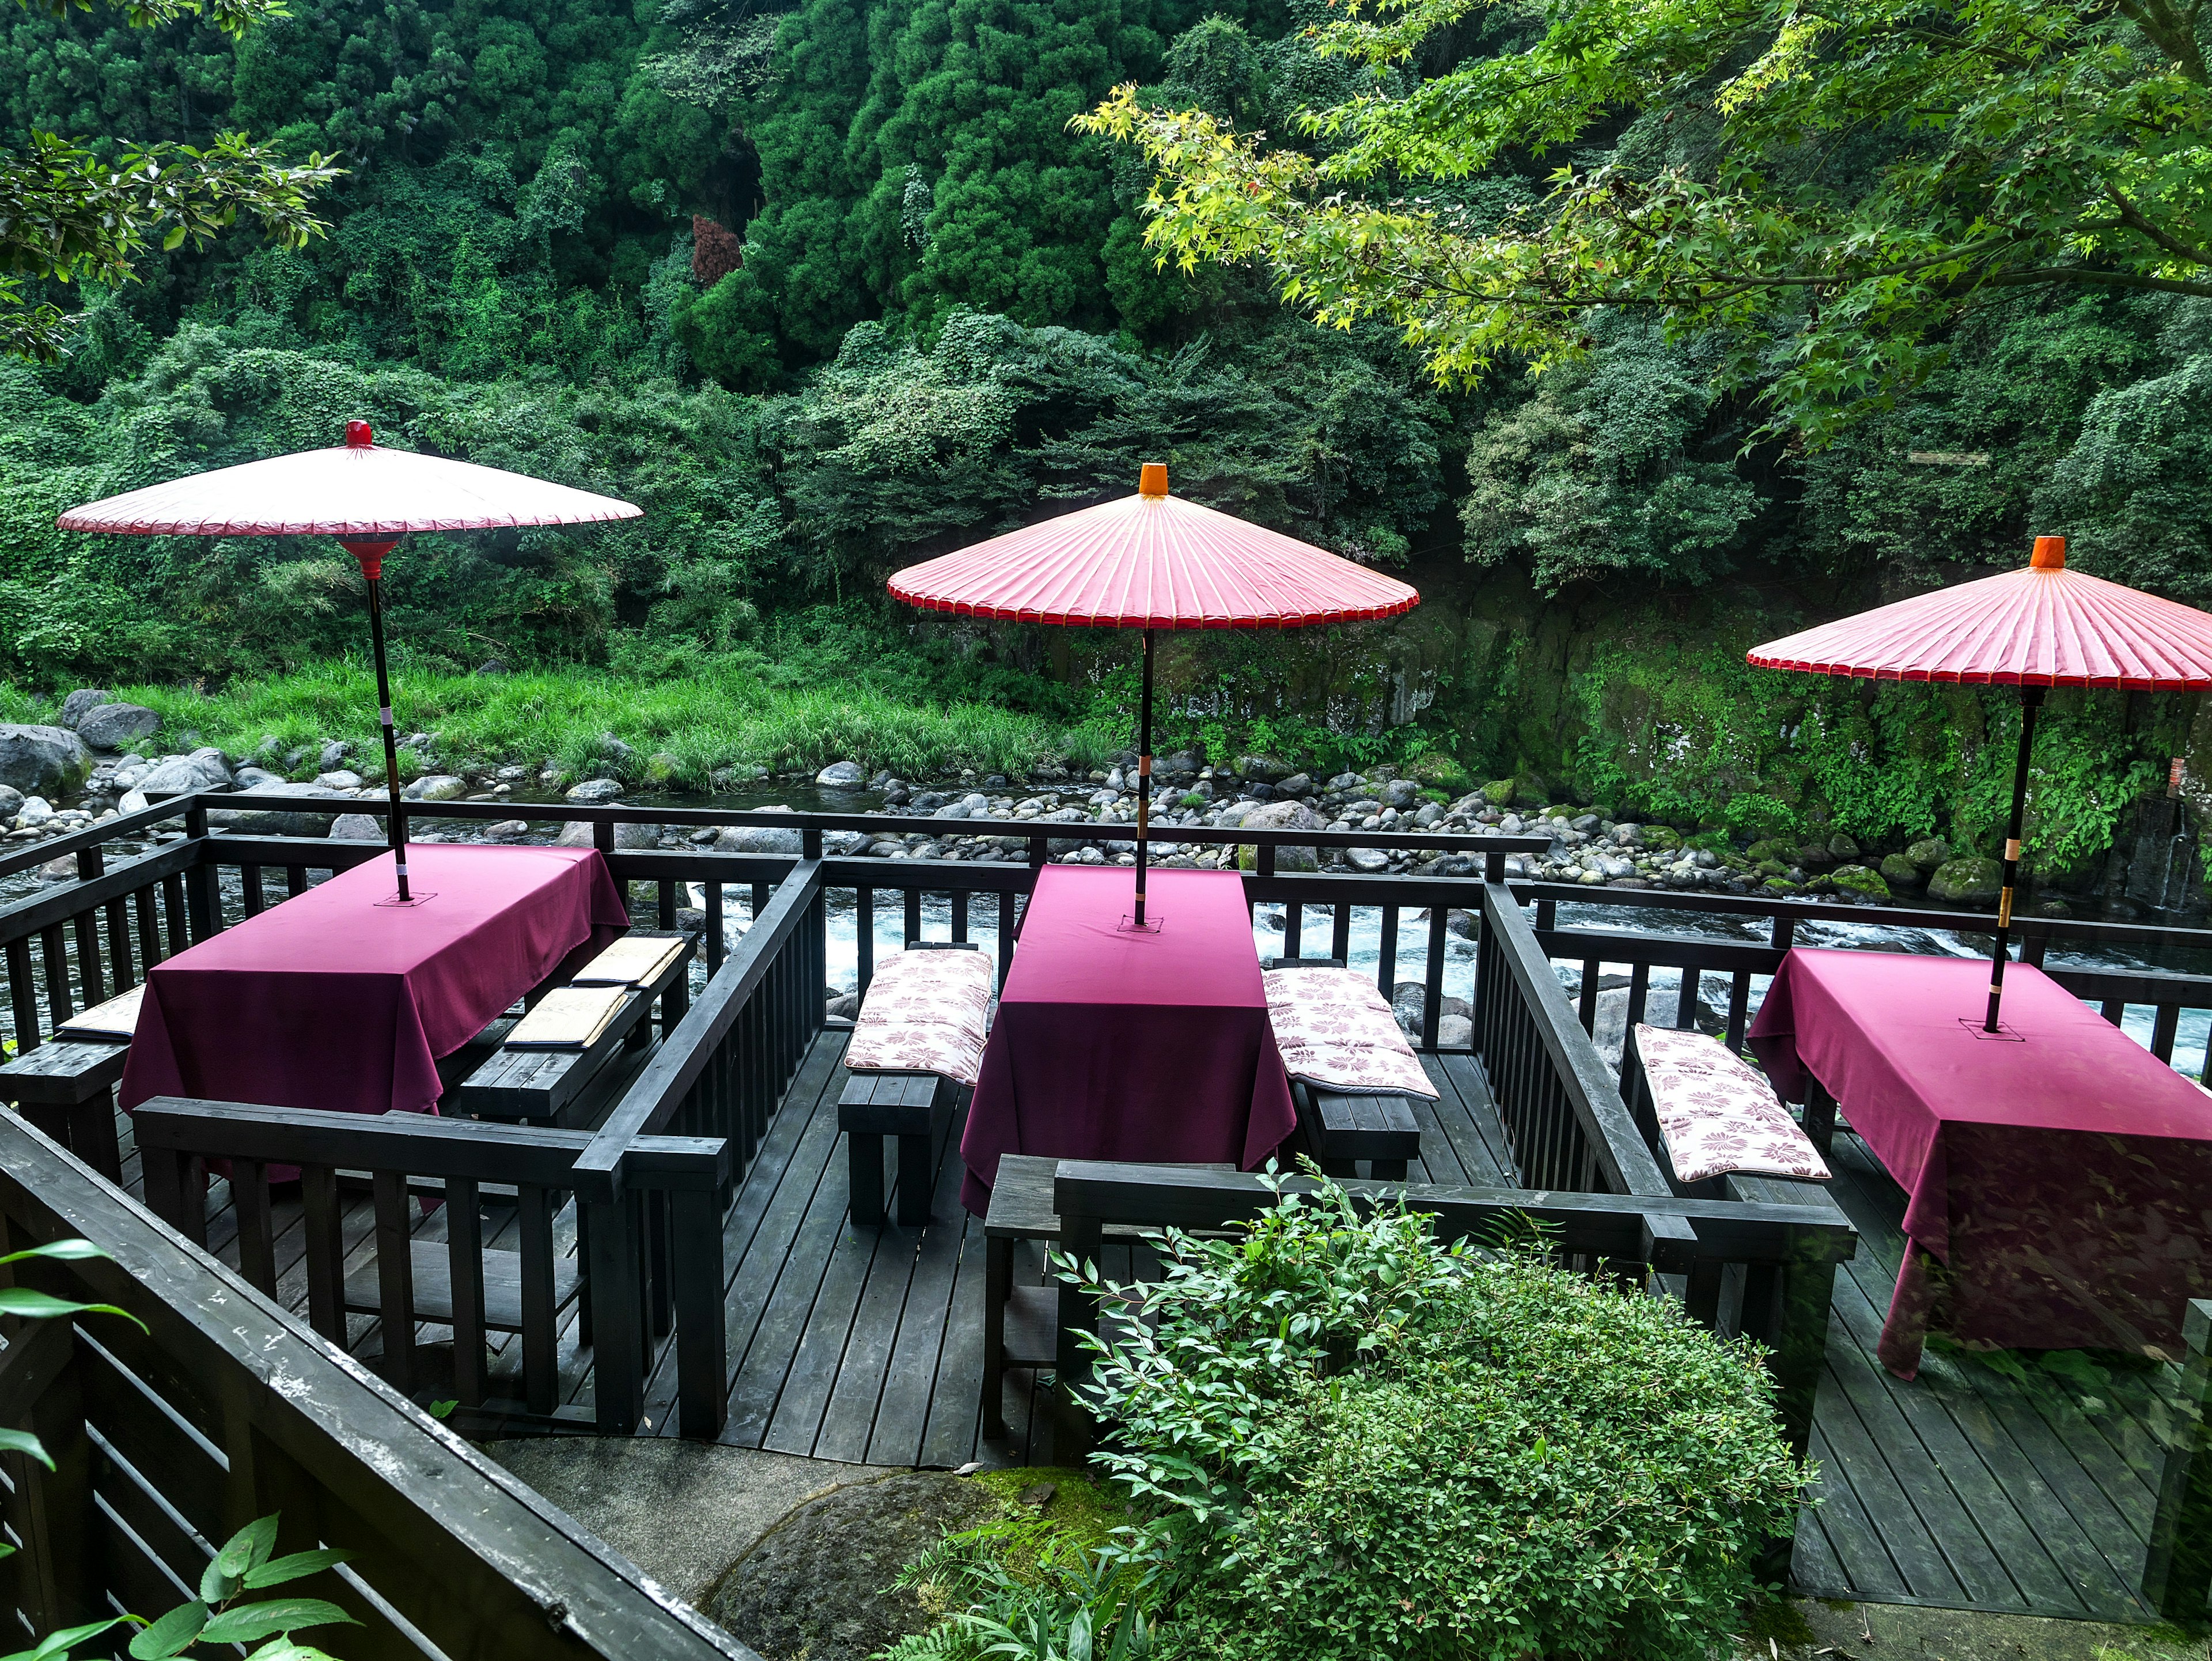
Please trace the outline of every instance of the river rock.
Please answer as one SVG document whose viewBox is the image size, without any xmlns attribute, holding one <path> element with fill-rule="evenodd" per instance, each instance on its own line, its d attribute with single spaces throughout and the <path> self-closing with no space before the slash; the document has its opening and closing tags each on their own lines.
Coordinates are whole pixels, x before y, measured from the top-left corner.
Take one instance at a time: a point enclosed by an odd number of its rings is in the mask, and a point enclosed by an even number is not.
<svg viewBox="0 0 2212 1661">
<path fill-rule="evenodd" d="M 307 811 L 290 811 L 270 808 L 212 809 L 208 815 L 210 825 L 244 834 L 322 837 L 331 834 L 334 813 Z M 319 800 L 343 799 L 340 792 L 321 784 L 279 782 L 255 785 L 256 794 Z"/>
<path fill-rule="evenodd" d="M 1855 840 L 1847 835 L 1838 833 L 1829 839 L 1826 846 L 1827 854 L 1836 861 L 1846 866 L 1856 864 L 1861 858 L 1861 850 Z"/>
<path fill-rule="evenodd" d="M 1285 800 L 1270 802 L 1247 812 L 1240 827 L 1248 830 L 1321 830 L 1326 828 L 1323 821 L 1299 801 Z M 1278 871 L 1315 871 L 1319 867 L 1316 850 L 1312 846 L 1285 845 L 1275 849 L 1275 867 Z M 1256 850 L 1248 844 L 1238 850 L 1240 866 L 1247 870 L 1256 867 Z"/>
<path fill-rule="evenodd" d="M 1416 781 L 1409 779 L 1393 779 L 1381 788 L 1380 798 L 1385 806 L 1404 810 L 1411 807 L 1421 799 L 1419 787 Z"/>
<path fill-rule="evenodd" d="M 77 730 L 83 718 L 94 709 L 113 701 L 113 693 L 105 689 L 82 688 L 70 691 L 64 699 L 58 718 L 58 725 L 71 730 Z"/>
<path fill-rule="evenodd" d="M 1474 1029 L 1471 1019 L 1466 1015 L 1443 1014 L 1439 1017 L 1437 1040 L 1439 1048 L 1449 1050 L 1471 1048 L 1474 1041 Z"/>
<path fill-rule="evenodd" d="M 1884 857 L 1879 867 L 1881 877 L 1893 889 L 1900 887 L 1917 888 L 1923 883 L 1925 873 L 1906 855 L 1893 853 Z"/>
<path fill-rule="evenodd" d="M 468 794 L 469 788 L 465 779 L 452 775 L 428 775 L 410 782 L 402 790 L 402 800 L 433 802 L 458 800 Z"/>
<path fill-rule="evenodd" d="M 1883 877 L 1863 864 L 1851 863 L 1838 867 L 1828 879 L 1837 888 L 1876 902 L 1888 901 L 1892 895 Z M 1838 837 L 1838 843 L 1847 839 Z"/>
<path fill-rule="evenodd" d="M 154 734 L 161 724 L 159 714 L 148 707 L 129 703 L 106 703 L 89 710 L 76 726 L 79 737 L 91 748 L 101 751 L 118 751 Z"/>
<path fill-rule="evenodd" d="M 1968 856 L 1947 861 L 1938 867 L 1928 883 L 1929 897 L 1948 904 L 1981 906 L 1995 905 L 2002 887 L 2002 867 L 1996 860 Z"/>
<path fill-rule="evenodd" d="M 22 793 L 9 786 L 0 785 L 0 826 L 12 822 L 23 806 L 25 798 Z"/>
<path fill-rule="evenodd" d="M 1377 873 L 1389 870 L 1389 856 L 1381 850 L 1365 848 L 1353 848 L 1345 851 L 1344 861 L 1353 870 L 1365 873 Z"/>
<path fill-rule="evenodd" d="M 900 1569 L 953 1531 L 973 1527 L 999 1513 L 1001 1506 L 988 1489 L 948 1473 L 917 1471 L 834 1488 L 796 1508 L 723 1576 L 705 1601 L 708 1617 L 769 1661 L 866 1661 L 910 1634 L 927 1629 L 938 1618 L 913 1591 L 890 1590 Z"/>
<path fill-rule="evenodd" d="M 320 770 L 329 771 L 337 768 L 354 753 L 354 747 L 350 743 L 342 740 L 331 740 L 323 745 L 319 754 L 318 766 Z"/>
<path fill-rule="evenodd" d="M 849 830 L 833 830 L 823 833 L 823 843 L 824 854 L 834 856 L 854 856 L 864 854 L 872 843 L 869 833 Z"/>
<path fill-rule="evenodd" d="M 601 777 L 582 781 L 570 787 L 565 793 L 566 800 L 575 803 L 589 805 L 605 803 L 622 795 L 623 788 L 620 782 L 611 778 Z"/>
<path fill-rule="evenodd" d="M 89 775 L 94 764 L 89 749 L 74 731 L 58 726 L 0 723 L 0 783 L 27 794 L 35 794 L 58 797 L 71 794 Z"/>
<path fill-rule="evenodd" d="M 1233 770 L 1237 776 L 1249 781 L 1256 781 L 1273 784 L 1293 776 L 1294 769 L 1271 757 L 1247 755 L 1237 757 Z"/>
<path fill-rule="evenodd" d="M 1279 794 L 1287 797 L 1302 797 L 1314 791 L 1313 781 L 1308 774 L 1300 771 L 1276 782 L 1276 788 Z"/>
<path fill-rule="evenodd" d="M 802 835 L 798 830 L 755 825 L 730 825 L 720 828 L 714 843 L 714 851 L 766 855 L 798 855 L 803 852 Z M 776 804 L 753 810 L 764 812 L 787 813 L 793 812 L 787 805 Z"/>
<path fill-rule="evenodd" d="M 613 828 L 613 845 L 617 850 L 629 851 L 654 849 L 658 847 L 663 827 L 655 824 L 618 823 Z M 594 826 L 587 821 L 575 821 L 566 824 L 555 845 L 565 847 L 595 847 Z"/>
<path fill-rule="evenodd" d="M 860 764 L 851 760 L 840 760 L 822 768 L 814 777 L 816 784 L 825 788 L 859 788 L 865 783 L 866 775 Z"/>
<path fill-rule="evenodd" d="M 1929 837 L 1911 843 L 1905 851 L 1905 857 L 1911 862 L 1923 875 L 1929 874 L 1951 860 L 1952 853 L 1948 843 L 1941 837 Z"/>
<path fill-rule="evenodd" d="M 229 767 L 221 751 L 205 746 L 185 756 L 173 757 L 157 764 L 139 781 L 136 788 L 151 801 L 204 790 L 228 790 L 233 783 Z"/>
<path fill-rule="evenodd" d="M 334 790 L 350 791 L 362 788 L 363 780 L 360 774 L 350 770 L 341 769 L 319 773 L 313 782 Z"/>
<path fill-rule="evenodd" d="M 328 835 L 332 839 L 381 843 L 386 840 L 386 830 L 380 819 L 367 814 L 352 813 L 337 816 L 331 824 Z"/>
<path fill-rule="evenodd" d="M 24 799 L 14 818 L 17 828 L 28 828 L 46 824 L 54 817 L 54 809 L 42 796 L 33 794 Z"/>
</svg>

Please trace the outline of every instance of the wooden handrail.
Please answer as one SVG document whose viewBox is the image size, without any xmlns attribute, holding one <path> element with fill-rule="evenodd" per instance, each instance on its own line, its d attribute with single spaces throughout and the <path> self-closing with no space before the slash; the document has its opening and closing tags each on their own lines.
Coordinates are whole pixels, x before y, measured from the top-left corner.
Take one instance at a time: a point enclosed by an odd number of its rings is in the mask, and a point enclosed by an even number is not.
<svg viewBox="0 0 2212 1661">
<path fill-rule="evenodd" d="M 665 1125 L 765 978 L 782 947 L 795 934 L 823 889 L 821 861 L 803 859 L 793 867 L 740 941 L 574 1163 L 573 1185 L 580 1196 L 609 1204 L 621 1197 L 624 1184 L 623 1163 L 631 1143 Z"/>
<path fill-rule="evenodd" d="M 1510 992 L 1530 1014 L 1547 1056 L 1595 1159 L 1602 1179 L 1614 1192 L 1638 1196 L 1670 1196 L 1672 1190 L 1637 1130 L 1618 1088 L 1568 1002 L 1557 976 L 1513 896 L 1504 884 L 1484 884 L 1481 910 L 1485 936 L 1510 981 Z M 1478 1031 L 1478 1045 L 1488 1036 Z"/>
<path fill-rule="evenodd" d="M 42 1631 L 109 1613 L 108 1597 L 158 1614 L 168 1580 L 194 1585 L 211 1548 L 169 1524 L 138 1536 L 100 1522 L 103 1502 L 126 1517 L 176 1515 L 216 1542 L 257 1517 L 281 1512 L 280 1554 L 326 1543 L 353 1554 L 344 1570 L 304 1589 L 334 1600 L 364 1623 L 341 1646 L 348 1655 L 426 1658 L 433 1653 L 489 1661 L 757 1661 L 757 1657 L 250 1286 L 244 1278 L 142 1209 L 27 1126 L 0 1115 L 0 1209 L 9 1248 L 79 1237 L 111 1252 L 109 1258 L 17 1265 L 17 1284 L 126 1309 L 147 1330 L 101 1316 L 54 1325 L 71 1341 L 67 1369 L 31 1411 L 62 1474 L 39 1469 L 9 1502 L 23 1545 L 11 1568 L 8 1608 Z M 93 1437 L 131 1463 L 94 1458 Z"/>
</svg>

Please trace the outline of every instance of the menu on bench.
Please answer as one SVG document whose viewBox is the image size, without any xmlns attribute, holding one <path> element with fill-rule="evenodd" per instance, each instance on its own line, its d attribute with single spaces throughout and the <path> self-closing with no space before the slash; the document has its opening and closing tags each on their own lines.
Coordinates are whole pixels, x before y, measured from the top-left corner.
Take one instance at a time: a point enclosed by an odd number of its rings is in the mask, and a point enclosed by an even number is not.
<svg viewBox="0 0 2212 1661">
<path fill-rule="evenodd" d="M 146 986 L 143 983 L 74 1016 L 56 1029 L 57 1037 L 129 1042 L 134 1035 Z"/>
<path fill-rule="evenodd" d="M 617 940 L 572 978 L 572 986 L 645 985 L 660 973 L 685 946 L 684 936 L 629 936 Z"/>
<path fill-rule="evenodd" d="M 504 1046 L 508 1049 L 585 1050 L 604 1032 L 630 993 L 626 985 L 601 987 L 568 986 L 551 991 L 507 1034 Z"/>
</svg>

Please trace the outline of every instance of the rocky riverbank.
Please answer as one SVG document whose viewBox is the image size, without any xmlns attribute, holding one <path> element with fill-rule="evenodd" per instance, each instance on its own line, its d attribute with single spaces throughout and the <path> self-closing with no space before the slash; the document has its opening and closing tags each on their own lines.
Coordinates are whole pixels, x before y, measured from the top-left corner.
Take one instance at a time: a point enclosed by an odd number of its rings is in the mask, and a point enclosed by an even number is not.
<svg viewBox="0 0 2212 1661">
<path fill-rule="evenodd" d="M 1547 850 L 1509 856 L 1510 876 L 1618 889 L 1660 888 L 1875 903 L 1925 897 L 1950 906 L 1984 907 L 1996 903 L 1997 865 L 1929 838 L 1885 852 L 1838 834 L 1821 840 L 1741 840 L 1719 830 L 1612 818 L 1569 803 L 1548 803 L 1510 780 L 1459 792 L 1387 765 L 1318 779 L 1273 757 L 1246 756 L 1213 764 L 1187 751 L 1157 760 L 1151 800 L 1152 855 L 1164 867 L 1250 867 L 1253 851 L 1177 833 L 1253 830 L 1546 837 Z M 340 739 L 235 755 L 210 746 L 161 754 L 155 712 L 83 688 L 64 700 L 56 724 L 0 726 L 0 818 L 7 842 L 36 842 L 192 790 L 243 791 L 296 798 L 299 806 L 213 812 L 217 826 L 263 834 L 380 837 L 378 821 L 344 805 L 382 794 L 381 769 Z M 1139 781 L 1133 751 L 1106 766 L 1083 773 L 1048 763 L 1018 782 L 1002 774 L 910 782 L 847 759 L 820 769 L 744 780 L 773 794 L 774 785 L 811 786 L 823 806 L 915 818 L 911 831 L 832 833 L 824 846 L 844 857 L 1023 861 L 1039 829 L 1054 861 L 1133 865 Z M 640 794 L 638 785 L 611 775 L 575 780 L 557 761 L 440 764 L 437 734 L 416 733 L 404 741 L 402 766 L 418 770 L 402 790 L 407 800 L 619 802 Z M 1469 853 L 1434 847 L 1320 849 L 1291 843 L 1278 849 L 1278 869 L 1464 876 L 1477 867 Z M 619 827 L 620 847 L 705 845 L 750 853 L 797 853 L 799 832 L 755 824 L 672 830 L 646 823 Z M 460 834 L 518 842 L 541 834 L 520 817 Z M 609 757 L 650 782 L 653 770 L 613 745 Z M 570 825 L 566 839 L 587 841 L 588 827 Z M 426 823 L 418 834 L 435 841 L 441 828 Z"/>
</svg>

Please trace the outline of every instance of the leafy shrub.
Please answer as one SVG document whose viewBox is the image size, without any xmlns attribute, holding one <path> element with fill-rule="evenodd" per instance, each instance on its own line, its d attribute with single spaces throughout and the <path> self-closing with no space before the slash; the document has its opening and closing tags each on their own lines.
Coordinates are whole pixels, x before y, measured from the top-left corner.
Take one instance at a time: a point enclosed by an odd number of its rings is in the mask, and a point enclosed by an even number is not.
<svg viewBox="0 0 2212 1661">
<path fill-rule="evenodd" d="M 1766 1537 L 1789 1530 L 1804 1471 L 1787 1453 L 1757 1353 L 1697 1329 L 1673 1305 L 1554 1268 L 1535 1243 L 1486 1249 L 1439 1244 L 1423 1215 L 1387 1204 L 1363 1219 L 1340 1189 L 1327 1182 L 1310 1195 L 1290 1195 L 1234 1242 L 1167 1237 L 1165 1279 L 1144 1287 L 1090 1284 L 1131 1317 L 1100 1349 L 1095 1402 L 1119 1426 L 1115 1449 L 1096 1456 L 1151 1509 L 1166 1619 L 1154 1646 L 1161 1658 L 1236 1656 L 1242 1661 L 1590 1658 L 1703 1658 L 1757 1589 L 1752 1562 Z"/>
</svg>

